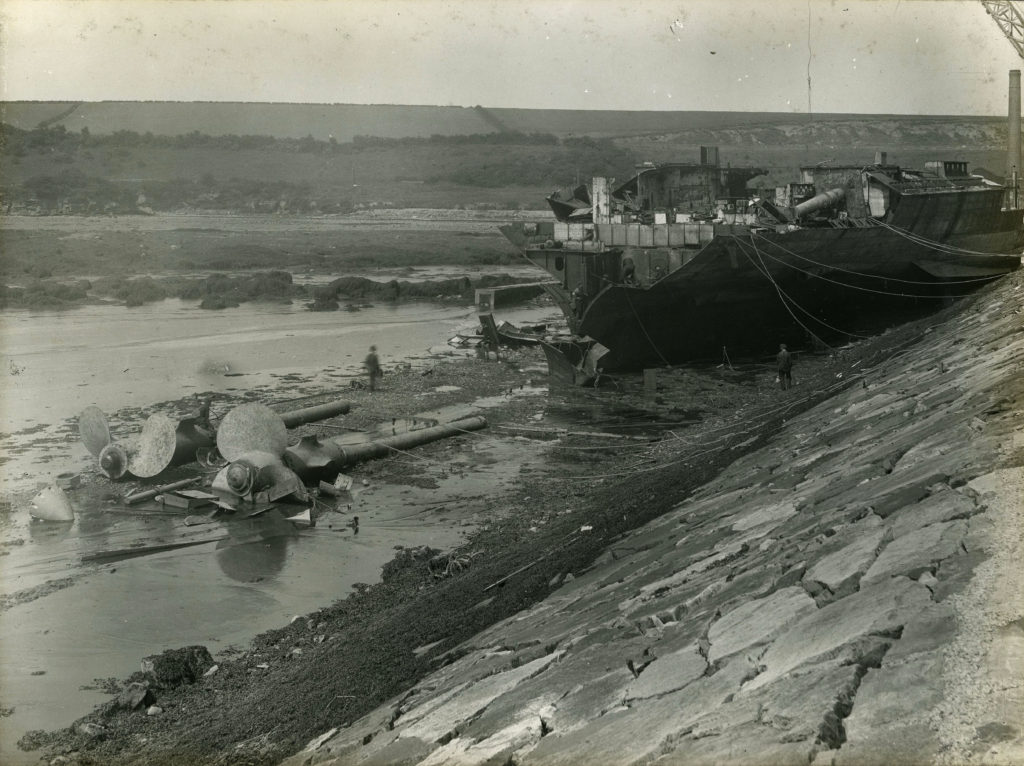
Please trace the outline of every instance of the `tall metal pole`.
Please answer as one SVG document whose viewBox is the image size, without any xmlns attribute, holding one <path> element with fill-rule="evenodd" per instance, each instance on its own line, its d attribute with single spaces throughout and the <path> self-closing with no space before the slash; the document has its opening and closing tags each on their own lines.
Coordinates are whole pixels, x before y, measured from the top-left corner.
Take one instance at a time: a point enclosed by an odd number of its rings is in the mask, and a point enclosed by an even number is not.
<svg viewBox="0 0 1024 766">
<path fill-rule="evenodd" d="M 1021 172 L 1021 71 L 1016 69 L 1009 72 L 1008 124 L 1007 157 L 1005 178 L 1007 183 L 1013 181 L 1014 208 L 1017 206 L 1017 181 Z"/>
</svg>

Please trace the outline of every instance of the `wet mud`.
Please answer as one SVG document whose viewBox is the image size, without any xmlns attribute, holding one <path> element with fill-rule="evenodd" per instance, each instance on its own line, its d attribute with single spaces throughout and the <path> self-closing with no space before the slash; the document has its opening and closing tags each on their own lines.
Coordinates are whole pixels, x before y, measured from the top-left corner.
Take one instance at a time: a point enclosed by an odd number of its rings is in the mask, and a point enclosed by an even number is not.
<svg viewBox="0 0 1024 766">
<path fill-rule="evenodd" d="M 151 482 L 110 482 L 97 474 L 94 461 L 79 444 L 69 445 L 81 455 L 72 467 L 85 479 L 81 487 L 67 491 L 78 515 L 71 523 L 25 522 L 32 489 L 10 491 L 0 522 L 7 536 L 0 555 L 4 576 L 0 589 L 0 621 L 4 625 L 5 650 L 1 667 L 3 700 L 12 700 L 13 715 L 0 724 L 5 763 L 25 762 L 24 755 L 11 751 L 21 732 L 79 716 L 101 699 L 89 684 L 95 677 L 127 674 L 138 666 L 140 646 L 172 648 L 182 642 L 202 642 L 215 651 L 246 643 L 253 634 L 379 580 L 381 568 L 399 548 L 422 546 L 449 551 L 462 543 L 470 530 L 493 514 L 486 499 L 513 481 L 526 461 L 516 455 L 516 444 L 488 432 L 461 446 L 439 445 L 430 459 L 419 450 L 353 468 L 354 487 L 340 498 L 321 497 L 315 502 L 319 517 L 313 529 L 298 529 L 284 518 L 308 506 L 283 507 L 251 519 L 202 520 L 151 501 L 127 507 L 122 498 L 139 489 L 202 471 L 195 465 L 179 467 Z M 496 363 L 462 370 L 437 358 L 426 371 L 404 366 L 388 372 L 382 391 L 348 390 L 358 414 L 301 426 L 292 436 L 315 433 L 354 444 L 464 414 L 467 408 L 484 412 L 511 399 L 535 400 L 546 389 L 530 386 L 528 374 Z M 282 411 L 338 397 L 303 375 L 289 375 L 277 386 L 238 396 L 215 395 L 214 412 L 224 413 L 234 404 L 257 398 Z M 149 408 L 126 407 L 109 415 L 112 433 L 123 432 L 147 417 Z M 504 389 L 518 376 L 516 393 L 482 398 L 479 408 L 465 397 Z M 163 411 L 186 413 L 195 401 L 190 397 L 156 406 Z M 48 672 L 38 677 L 19 657 L 37 655 Z M 64 423 L 58 442 L 78 438 L 72 425 Z M 151 593 L 159 606 L 145 604 Z M 307 387 L 319 393 L 299 396 Z"/>
<path fill-rule="evenodd" d="M 218 671 L 195 685 L 160 693 L 161 716 L 96 711 L 86 719 L 104 727 L 102 736 L 83 734 L 81 726 L 21 740 L 23 745 L 44 743 L 73 762 L 136 763 L 275 763 L 339 720 L 352 720 L 413 685 L 464 638 L 543 597 L 555 583 L 586 567 L 616 537 L 663 512 L 738 456 L 754 448 L 788 416 L 827 397 L 844 384 L 842 375 L 917 338 L 912 328 L 830 355 L 801 357 L 796 389 L 779 393 L 771 368 L 754 360 L 742 368 L 676 369 L 659 374 L 657 390 L 645 393 L 640 377 L 622 376 L 600 391 L 548 389 L 539 352 L 523 351 L 505 355 L 502 363 L 467 358 L 386 374 L 383 391 L 350 390 L 354 410 L 342 419 L 303 426 L 294 433 L 335 436 L 346 430 L 415 426 L 420 419 L 483 408 L 489 428 L 354 468 L 355 492 L 325 512 L 313 530 L 285 530 L 275 516 L 213 533 L 207 524 L 185 530 L 164 518 L 106 520 L 99 525 L 104 545 L 120 548 L 161 539 L 209 538 L 205 544 L 91 567 L 77 586 L 7 609 L 6 616 L 37 605 L 48 612 L 74 608 L 60 594 L 82 596 L 97 579 L 124 583 L 106 595 L 133 605 L 149 628 L 118 648 L 119 670 L 91 669 L 73 680 L 77 687 L 108 675 L 125 679 L 143 655 L 192 643 L 204 644 L 216 657 Z M 161 621 L 169 605 L 141 607 L 138 593 L 218 592 L 211 602 L 178 607 L 177 622 Z M 285 381 L 292 396 L 282 400 L 283 386 L 261 396 L 275 406 L 318 403 L 295 381 Z M 29 728 L 49 728 L 62 716 L 50 708 L 46 725 L 30 727 L 15 705 L 4 738 Z M 59 555 L 52 568 L 33 562 L 45 583 L 60 570 Z M 89 666 L 66 644 L 52 653 Z M 198 621 L 203 630 L 185 635 L 181 620 Z M 98 617 L 108 630 L 119 618 L 109 613 Z M 68 551 L 81 545 L 63 538 Z M 40 630 L 22 640 L 39 641 Z"/>
</svg>

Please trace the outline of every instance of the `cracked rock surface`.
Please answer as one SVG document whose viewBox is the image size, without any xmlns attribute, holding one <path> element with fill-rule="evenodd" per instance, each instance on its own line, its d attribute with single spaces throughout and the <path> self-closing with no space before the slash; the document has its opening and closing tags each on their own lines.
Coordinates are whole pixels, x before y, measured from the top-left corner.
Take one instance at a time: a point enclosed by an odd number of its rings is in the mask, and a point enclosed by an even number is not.
<svg viewBox="0 0 1024 766">
<path fill-rule="evenodd" d="M 287 764 L 590 764 L 796 763 L 831 764 L 958 763 L 1009 764 L 1024 762 L 1024 326 L 1022 278 L 1015 275 L 972 310 L 932 328 L 930 340 L 900 353 L 840 395 L 789 421 L 762 450 L 744 456 L 674 509 L 614 543 L 615 552 L 556 587 L 548 598 L 438 657 L 436 671 L 405 696 L 313 743 Z"/>
</svg>

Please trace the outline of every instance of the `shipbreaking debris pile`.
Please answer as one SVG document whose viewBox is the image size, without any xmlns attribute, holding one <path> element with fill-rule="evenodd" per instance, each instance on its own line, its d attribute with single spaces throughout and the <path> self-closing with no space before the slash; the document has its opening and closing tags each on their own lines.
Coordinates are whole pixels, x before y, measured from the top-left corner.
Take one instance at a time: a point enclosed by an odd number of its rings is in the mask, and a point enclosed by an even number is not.
<svg viewBox="0 0 1024 766">
<path fill-rule="evenodd" d="M 96 459 L 97 473 L 116 483 L 133 478 L 142 480 L 137 491 L 124 494 L 118 512 L 183 514 L 185 527 L 255 517 L 271 512 L 299 526 L 312 526 L 323 510 L 335 510 L 351 499 L 352 478 L 341 472 L 349 466 L 487 426 L 483 417 L 471 417 L 444 424 L 425 420 L 413 430 L 353 444 L 340 437 L 331 440 L 306 435 L 290 446 L 287 429 L 349 413 L 349 402 L 335 401 L 279 414 L 264 404 L 246 403 L 231 409 L 216 426 L 210 420 L 208 403 L 195 414 L 176 420 L 162 414 L 151 414 L 138 433 L 112 436 L 106 415 L 98 407 L 87 407 L 77 421 L 81 442 Z M 74 521 L 75 508 L 66 491 L 78 488 L 82 477 L 64 473 L 35 497 L 29 511 L 35 519 L 53 522 Z M 149 481 L 194 462 L 201 474 L 156 485 Z M 190 541 L 157 546 L 162 550 L 198 543 Z M 137 550 L 137 555 L 155 550 L 152 546 Z"/>
</svg>

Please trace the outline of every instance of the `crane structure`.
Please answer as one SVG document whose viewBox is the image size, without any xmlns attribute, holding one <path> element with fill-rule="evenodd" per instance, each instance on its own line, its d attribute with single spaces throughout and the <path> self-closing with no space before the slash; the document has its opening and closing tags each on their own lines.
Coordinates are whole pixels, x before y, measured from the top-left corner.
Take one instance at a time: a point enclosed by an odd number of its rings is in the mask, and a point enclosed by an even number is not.
<svg viewBox="0 0 1024 766">
<path fill-rule="evenodd" d="M 981 0 L 988 14 L 993 18 L 1020 56 L 1024 60 L 1024 17 L 1014 1 L 1008 0 Z"/>
<path fill-rule="evenodd" d="M 1008 109 L 1007 155 L 1005 177 L 1004 183 L 1011 188 L 1012 207 L 1017 208 L 1018 201 L 1019 186 L 1022 170 L 1021 105 L 1021 71 L 1016 69 L 1009 72 Z M 981 0 L 987 12 L 996 22 L 1020 57 L 1024 60 L 1024 16 L 1015 0 Z"/>
</svg>

